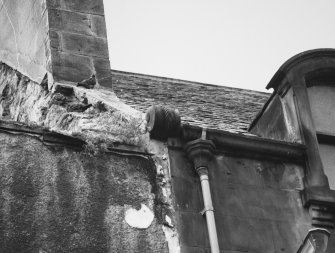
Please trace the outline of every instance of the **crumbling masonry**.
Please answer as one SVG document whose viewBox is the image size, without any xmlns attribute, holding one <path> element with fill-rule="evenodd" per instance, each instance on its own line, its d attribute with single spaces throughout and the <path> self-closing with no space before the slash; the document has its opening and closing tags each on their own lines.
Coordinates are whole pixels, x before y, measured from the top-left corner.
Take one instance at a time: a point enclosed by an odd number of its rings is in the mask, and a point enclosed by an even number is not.
<svg viewBox="0 0 335 253">
<path fill-rule="evenodd" d="M 335 249 L 334 228 L 335 189 L 334 156 L 335 148 L 334 115 L 335 79 L 335 51 L 331 49 L 312 50 L 297 55 L 288 60 L 275 74 L 268 86 L 274 90 L 272 94 L 147 75 L 110 70 L 103 4 L 102 0 L 0 0 L 0 253 L 35 252 L 41 253 L 76 252 L 141 252 L 200 253 L 209 252 L 240 253 L 244 252 L 263 253 L 282 252 L 293 253 L 322 252 L 333 253 Z M 90 85 L 78 85 L 82 80 L 92 78 Z"/>
</svg>

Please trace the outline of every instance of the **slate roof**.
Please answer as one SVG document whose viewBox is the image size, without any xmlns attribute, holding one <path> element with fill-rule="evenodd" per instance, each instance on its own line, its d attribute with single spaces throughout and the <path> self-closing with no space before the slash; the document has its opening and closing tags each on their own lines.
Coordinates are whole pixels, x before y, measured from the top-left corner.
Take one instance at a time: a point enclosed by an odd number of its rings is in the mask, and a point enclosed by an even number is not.
<svg viewBox="0 0 335 253">
<path fill-rule="evenodd" d="M 256 116 L 270 96 L 272 94 L 261 92 L 194 82 L 169 78 L 112 70 L 112 78 L 113 90 L 119 98 L 127 104 L 145 113 L 151 105 L 156 105 L 160 104 L 172 108 L 178 108 L 182 119 L 182 123 L 187 123 L 193 125 L 239 133 L 246 133 L 246 130 L 251 122 Z"/>
</svg>

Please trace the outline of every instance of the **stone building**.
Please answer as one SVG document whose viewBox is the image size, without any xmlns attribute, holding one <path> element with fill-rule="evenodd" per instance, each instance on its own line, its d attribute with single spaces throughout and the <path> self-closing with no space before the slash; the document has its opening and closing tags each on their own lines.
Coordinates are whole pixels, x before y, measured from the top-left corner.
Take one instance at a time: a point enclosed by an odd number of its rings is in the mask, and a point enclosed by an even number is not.
<svg viewBox="0 0 335 253">
<path fill-rule="evenodd" d="M 0 0 L 0 95 L 0 190 L 0 253 L 33 252 L 162 252 L 287 253 L 335 252 L 335 242 L 332 234 L 334 227 L 335 183 L 334 163 L 335 139 L 334 122 L 335 49 L 321 49 L 304 52 L 289 59 L 274 75 L 267 87 L 275 90 L 272 94 L 160 77 L 110 70 L 103 6 L 102 0 Z"/>
</svg>

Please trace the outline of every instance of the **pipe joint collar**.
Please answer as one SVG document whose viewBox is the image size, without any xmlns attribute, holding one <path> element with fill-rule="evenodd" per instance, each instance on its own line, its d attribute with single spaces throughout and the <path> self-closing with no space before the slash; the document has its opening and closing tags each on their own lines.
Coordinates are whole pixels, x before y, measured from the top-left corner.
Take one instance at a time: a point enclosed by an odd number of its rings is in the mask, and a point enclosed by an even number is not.
<svg viewBox="0 0 335 253">
<path fill-rule="evenodd" d="M 195 168 L 196 171 L 200 177 L 201 182 L 203 180 L 208 180 L 208 168 L 204 166 L 200 166 L 200 167 Z"/>
</svg>

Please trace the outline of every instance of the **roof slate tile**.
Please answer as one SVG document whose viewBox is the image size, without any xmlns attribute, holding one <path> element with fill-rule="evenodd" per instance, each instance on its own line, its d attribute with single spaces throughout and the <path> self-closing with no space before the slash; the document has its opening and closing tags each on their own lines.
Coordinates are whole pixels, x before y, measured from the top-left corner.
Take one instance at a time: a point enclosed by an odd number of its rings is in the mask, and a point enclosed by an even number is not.
<svg viewBox="0 0 335 253">
<path fill-rule="evenodd" d="M 113 89 L 116 94 L 121 100 L 138 110 L 145 112 L 150 106 L 160 104 L 174 109 L 178 109 L 181 115 L 182 123 L 187 124 L 239 133 L 246 133 L 249 125 L 271 95 L 272 94 L 256 91 L 194 82 L 169 78 L 146 75 L 121 71 L 112 70 L 112 79 Z"/>
</svg>

